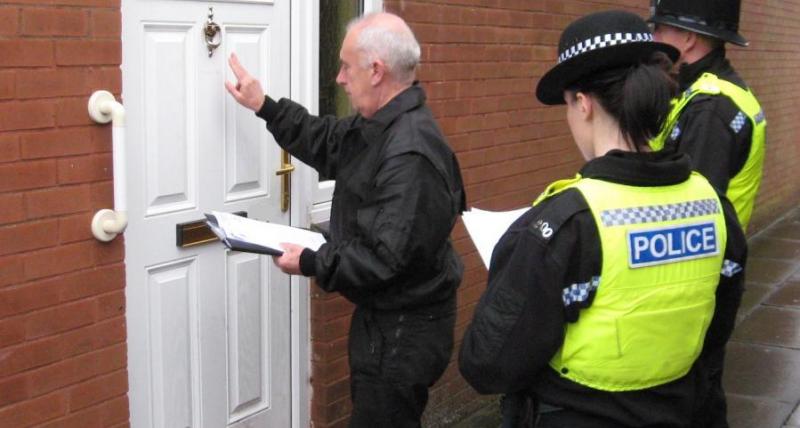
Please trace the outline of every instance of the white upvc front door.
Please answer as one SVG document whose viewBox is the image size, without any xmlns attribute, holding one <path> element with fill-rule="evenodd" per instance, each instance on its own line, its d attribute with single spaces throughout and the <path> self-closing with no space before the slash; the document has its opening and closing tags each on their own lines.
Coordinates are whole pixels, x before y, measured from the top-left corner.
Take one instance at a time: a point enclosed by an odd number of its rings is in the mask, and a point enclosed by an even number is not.
<svg viewBox="0 0 800 428">
<path fill-rule="evenodd" d="M 289 277 L 278 271 L 268 257 L 225 251 L 219 242 L 186 247 L 176 246 L 176 225 L 202 219 L 205 211 L 246 212 L 249 217 L 288 225 L 291 217 L 280 209 L 280 152 L 261 120 L 237 104 L 224 91 L 223 80 L 233 80 L 225 59 L 235 51 L 245 67 L 260 79 L 272 97 L 290 96 L 290 0 L 254 0 L 201 2 L 193 0 L 122 0 L 123 102 L 127 112 L 127 153 L 129 225 L 125 234 L 129 391 L 131 427 L 290 427 L 292 423 L 292 358 L 306 359 L 306 355 L 293 356 L 291 309 L 293 303 Z M 213 7 L 213 20 L 221 29 L 220 45 L 209 58 L 203 30 L 209 18 L 209 7 Z"/>
</svg>

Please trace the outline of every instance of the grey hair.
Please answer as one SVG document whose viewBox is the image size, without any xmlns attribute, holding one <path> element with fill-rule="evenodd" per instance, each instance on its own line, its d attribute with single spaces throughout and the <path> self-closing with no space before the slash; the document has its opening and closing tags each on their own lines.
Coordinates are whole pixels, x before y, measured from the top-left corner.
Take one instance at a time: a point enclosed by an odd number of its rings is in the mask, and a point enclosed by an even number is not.
<svg viewBox="0 0 800 428">
<path fill-rule="evenodd" d="M 399 82 L 410 84 L 415 79 L 416 69 L 420 61 L 421 49 L 411 29 L 398 17 L 399 25 L 376 25 L 372 23 L 379 15 L 386 15 L 386 13 L 376 12 L 359 17 L 351 21 L 347 27 L 348 32 L 356 26 L 364 26 L 356 39 L 356 47 L 362 53 L 361 66 L 367 67 L 376 60 L 380 59 L 385 63 L 391 75 Z"/>
</svg>

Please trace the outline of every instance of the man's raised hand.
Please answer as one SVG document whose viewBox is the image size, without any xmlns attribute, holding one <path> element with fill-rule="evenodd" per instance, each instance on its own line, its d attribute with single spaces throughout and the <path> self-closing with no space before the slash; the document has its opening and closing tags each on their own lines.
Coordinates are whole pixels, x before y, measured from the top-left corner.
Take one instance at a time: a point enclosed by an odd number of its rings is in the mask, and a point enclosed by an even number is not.
<svg viewBox="0 0 800 428">
<path fill-rule="evenodd" d="M 245 107 L 256 112 L 260 110 L 264 102 L 265 94 L 258 80 L 249 74 L 247 70 L 243 67 L 234 53 L 232 53 L 229 58 L 228 62 L 237 80 L 236 85 L 226 80 L 225 86 L 228 91 L 235 99 L 239 103 Z"/>
</svg>

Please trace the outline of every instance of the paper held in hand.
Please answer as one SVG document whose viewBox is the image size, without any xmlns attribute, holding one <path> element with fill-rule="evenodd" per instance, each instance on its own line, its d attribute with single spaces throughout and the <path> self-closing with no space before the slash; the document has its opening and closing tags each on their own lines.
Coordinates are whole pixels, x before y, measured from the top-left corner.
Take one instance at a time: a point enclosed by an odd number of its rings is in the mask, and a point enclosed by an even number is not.
<svg viewBox="0 0 800 428">
<path fill-rule="evenodd" d="M 315 251 L 326 242 L 322 234 L 304 229 L 256 220 L 224 212 L 212 211 L 211 215 L 206 213 L 206 222 L 210 228 L 228 248 L 238 251 L 272 255 L 279 255 L 283 253 L 280 243 L 293 243 Z"/>
<path fill-rule="evenodd" d="M 498 212 L 482 210 L 474 208 L 462 214 L 462 218 L 466 228 L 486 267 L 489 268 L 493 251 L 496 244 L 512 223 L 518 219 L 524 212 L 528 211 L 531 207 L 526 207 L 515 210 Z"/>
</svg>

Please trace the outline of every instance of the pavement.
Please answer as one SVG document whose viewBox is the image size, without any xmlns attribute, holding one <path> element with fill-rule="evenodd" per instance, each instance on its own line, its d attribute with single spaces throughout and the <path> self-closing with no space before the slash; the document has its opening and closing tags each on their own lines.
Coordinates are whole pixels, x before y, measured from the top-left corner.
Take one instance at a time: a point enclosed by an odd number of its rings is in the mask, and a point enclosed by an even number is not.
<svg viewBox="0 0 800 428">
<path fill-rule="evenodd" d="M 733 336 L 728 344 L 723 384 L 728 397 L 728 417 L 730 428 L 800 428 L 800 207 L 792 210 L 768 227 L 748 239 L 750 247 L 746 273 L 747 284 Z M 498 427 L 500 423 L 499 406 L 495 403 L 490 406 L 453 425 L 452 428 L 475 428 Z"/>
</svg>

